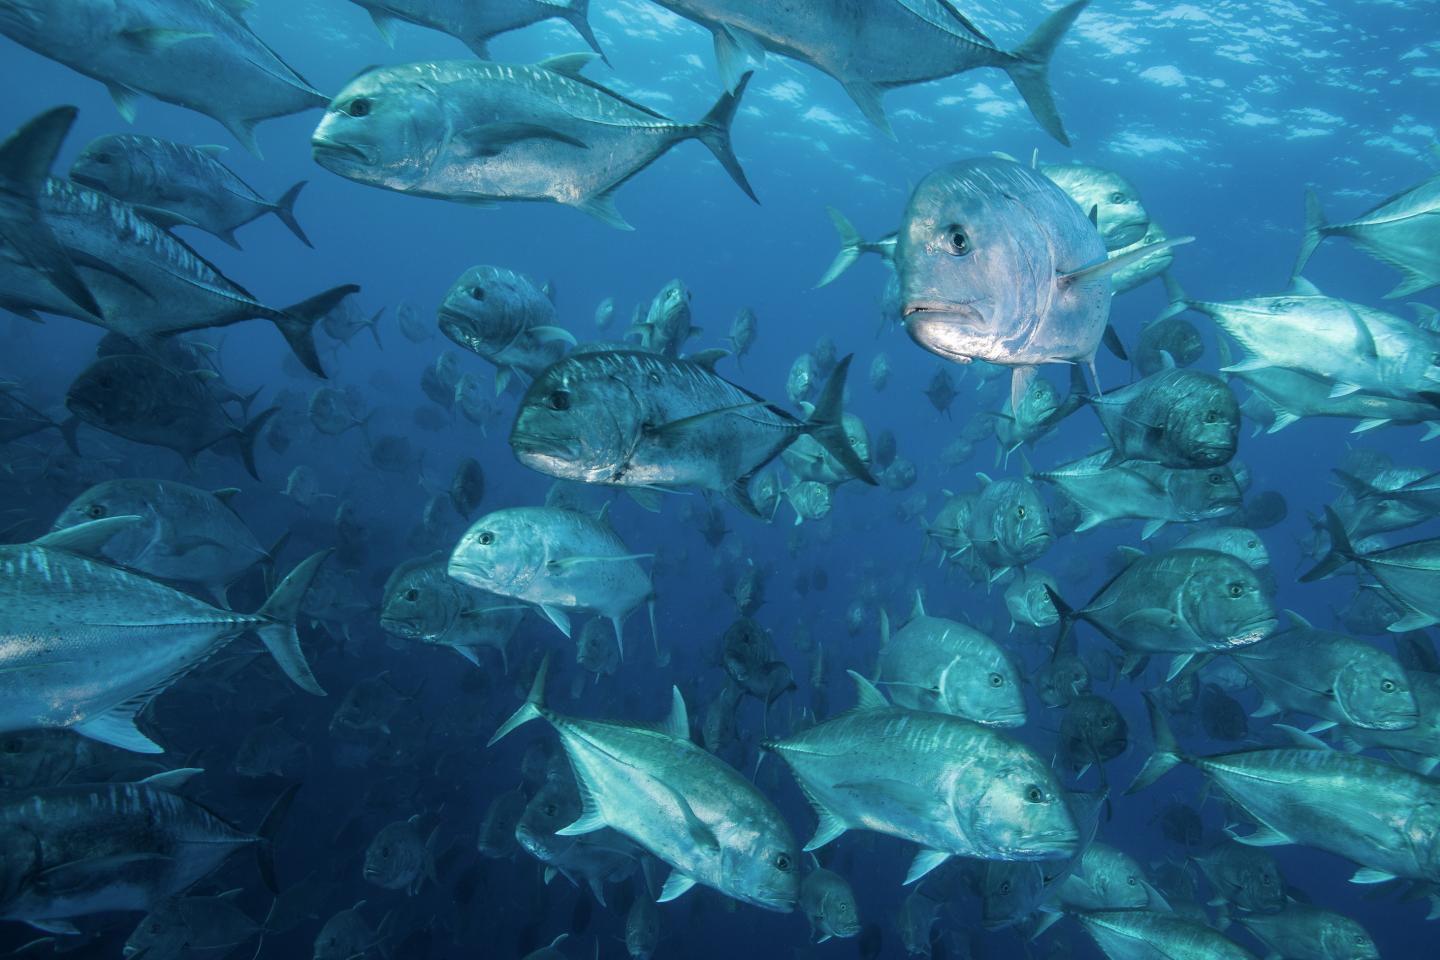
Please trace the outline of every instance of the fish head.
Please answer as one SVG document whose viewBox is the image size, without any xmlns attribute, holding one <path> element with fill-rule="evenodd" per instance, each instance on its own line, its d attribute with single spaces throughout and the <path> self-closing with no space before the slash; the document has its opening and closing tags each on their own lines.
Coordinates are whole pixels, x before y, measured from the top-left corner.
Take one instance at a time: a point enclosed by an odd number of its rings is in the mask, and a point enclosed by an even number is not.
<svg viewBox="0 0 1440 960">
<path fill-rule="evenodd" d="M 1193 519 L 1212 519 L 1227 516 L 1240 510 L 1243 505 L 1242 485 L 1234 466 L 1219 465 L 1207 468 L 1170 470 L 1165 476 L 1165 483 L 1175 506 Z"/>
<path fill-rule="evenodd" d="M 436 161 L 450 132 L 443 103 L 424 64 L 369 70 L 350 81 L 332 101 L 310 139 L 315 163 L 347 179 L 403 190 L 422 182 Z"/>
<path fill-rule="evenodd" d="M 1318 956 L 1348 960 L 1380 960 L 1381 955 L 1373 939 L 1359 923 L 1338 913 L 1327 913 L 1318 932 Z"/>
<path fill-rule="evenodd" d="M 460 608 L 458 585 L 447 579 L 443 562 L 427 562 L 402 565 L 386 585 L 380 613 L 381 626 L 387 632 L 407 639 L 426 640 L 440 637 L 453 625 Z"/>
<path fill-rule="evenodd" d="M 452 553 L 447 568 L 448 575 L 464 584 L 481 588 L 503 596 L 520 596 L 540 574 L 546 562 L 547 542 L 546 532 L 526 509 L 503 509 L 482 517 L 465 532 Z"/>
<path fill-rule="evenodd" d="M 797 357 L 792 364 L 787 379 L 787 393 L 793 402 L 798 402 L 809 397 L 819 376 L 816 363 L 811 353 L 804 353 Z"/>
<path fill-rule="evenodd" d="M 1413 690 L 1400 663 L 1388 655 L 1375 656 L 1373 650 L 1371 655 L 1349 660 L 1341 667 L 1333 681 L 1333 692 L 1348 724 L 1366 729 L 1387 730 L 1411 729 L 1419 722 L 1420 714 Z"/>
<path fill-rule="evenodd" d="M 726 844 L 720 853 L 723 891 L 739 900 L 773 911 L 787 913 L 795 908 L 800 896 L 800 862 L 798 849 L 786 826 L 776 815 L 767 823 L 762 823 L 742 841 Z"/>
<path fill-rule="evenodd" d="M 1061 736 L 1070 757 L 1080 764 L 1096 763 L 1115 758 L 1124 752 L 1128 744 L 1128 725 L 1117 707 L 1109 700 L 1101 696 L 1087 694 L 1076 698 L 1070 705 L 1061 725 Z"/>
<path fill-rule="evenodd" d="M 961 363 L 978 359 L 1006 365 L 1026 365 L 1064 358 L 1074 344 L 1049 343 L 1052 313 L 1059 290 L 1057 274 L 1085 264 L 1057 265 L 1056 251 L 1068 245 L 1056 232 L 1064 228 L 1047 214 L 1058 203 L 1074 206 L 1052 182 L 1015 163 L 996 159 L 979 159 L 944 166 L 925 177 L 911 195 L 899 233 L 896 256 L 903 322 L 911 338 L 928 351 Z M 1093 237 L 1095 259 L 1103 256 L 1103 246 Z"/>
<path fill-rule="evenodd" d="M 1196 551 L 1194 568 L 1181 588 L 1180 604 L 1185 618 L 1198 638 L 1213 649 L 1242 646 L 1260 641 L 1272 633 L 1278 622 L 1271 600 L 1255 572 L 1240 559 L 1215 551 Z"/>
<path fill-rule="evenodd" d="M 646 390 L 631 388 L 631 378 L 644 375 L 639 365 L 612 362 L 612 358 L 597 354 L 570 358 L 550 365 L 533 381 L 523 397 L 510 436 L 511 449 L 521 464 L 553 477 L 591 482 L 613 482 L 621 479 L 643 435 L 647 421 Z"/>
<path fill-rule="evenodd" d="M 117 135 L 108 135 L 92 141 L 73 162 L 69 172 L 70 179 L 83 185 L 117 197 L 131 197 L 163 182 L 150 154 L 131 148 L 128 138 Z"/>
<path fill-rule="evenodd" d="M 1000 929 L 1015 924 L 1033 912 L 1044 885 L 1043 869 L 1033 862 L 993 861 L 985 865 L 982 893 L 982 923 L 988 930 Z"/>
<path fill-rule="evenodd" d="M 394 889 L 404 885 L 408 880 L 409 857 L 395 830 L 387 828 L 380 831 L 366 850 L 363 866 L 363 876 L 368 882 L 387 889 Z"/>
<path fill-rule="evenodd" d="M 1180 370 L 1174 376 L 1169 391 L 1170 397 L 1165 406 L 1166 432 L 1172 439 L 1174 447 L 1186 463 L 1198 467 L 1218 466 L 1229 462 L 1234 455 L 1238 441 L 1240 413 L 1238 400 L 1227 383 L 1209 374 Z"/>
<path fill-rule="evenodd" d="M 574 783 L 562 778 L 547 781 L 527 803 L 514 829 L 515 839 L 523 849 L 542 862 L 551 862 L 576 843 L 575 838 L 558 835 L 558 831 L 580 818 L 583 809 Z"/>
<path fill-rule="evenodd" d="M 466 270 L 448 291 L 438 310 L 439 327 L 444 334 L 459 345 L 489 359 L 513 343 L 523 334 L 534 311 L 532 307 L 543 295 L 528 277 L 504 268 L 481 265 Z"/>
<path fill-rule="evenodd" d="M 943 712 L 971 719 L 990 726 L 1003 727 L 1019 726 L 1025 722 L 1026 712 L 1020 677 L 1014 666 L 998 647 L 986 647 L 980 657 L 955 660 L 942 672 L 939 683 L 940 708 Z"/>
<path fill-rule="evenodd" d="M 1127 179 L 1116 172 L 1084 164 L 1042 165 L 1041 171 L 1065 191 L 1088 216 L 1093 209 L 1095 224 L 1108 250 L 1114 251 L 1136 243 L 1144 237 L 1150 225 L 1150 217 L 1135 188 Z"/>
<path fill-rule="evenodd" d="M 1021 401 L 1019 410 L 1013 411 L 1013 415 L 1019 426 L 1026 431 L 1046 423 L 1060 409 L 1061 399 L 1058 389 L 1048 380 L 1043 377 L 1037 377 L 1031 381 Z"/>
<path fill-rule="evenodd" d="M 156 375 L 162 373 L 159 362 L 140 355 L 105 356 L 91 364 L 73 381 L 66 394 L 66 407 L 81 420 L 96 425 L 121 425 L 146 422 L 154 404 Z"/>
<path fill-rule="evenodd" d="M 1092 685 L 1088 669 L 1079 657 L 1066 655 L 1058 657 L 1038 670 L 1034 682 L 1041 701 L 1048 707 L 1062 707 L 1068 705 L 1079 695 L 1088 691 Z"/>
<path fill-rule="evenodd" d="M 858 936 L 861 926 L 854 895 L 849 883 L 842 876 L 824 869 L 823 884 L 817 899 L 818 913 L 817 920 L 827 933 L 836 938 L 844 939 Z M 817 869 L 807 876 L 807 882 L 822 871 Z"/>
<path fill-rule="evenodd" d="M 977 839 L 986 859 L 1025 860 L 1054 859 L 1072 856 L 1080 839 L 1076 823 L 1062 792 L 1046 765 L 1027 752 L 1017 750 L 982 783 L 958 788 L 953 805 L 957 820 L 971 824 L 967 835 Z"/>
</svg>

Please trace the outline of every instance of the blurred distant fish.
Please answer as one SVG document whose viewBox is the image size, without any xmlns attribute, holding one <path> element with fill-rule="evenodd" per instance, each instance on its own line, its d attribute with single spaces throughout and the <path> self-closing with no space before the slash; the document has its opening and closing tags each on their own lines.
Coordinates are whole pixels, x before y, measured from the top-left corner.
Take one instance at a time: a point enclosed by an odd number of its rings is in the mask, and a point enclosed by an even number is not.
<svg viewBox="0 0 1440 960">
<path fill-rule="evenodd" d="M 523 608 L 515 602 L 450 578 L 446 574 L 446 558 L 443 553 L 402 562 L 391 574 L 384 586 L 379 622 L 386 632 L 434 646 L 450 648 L 476 666 L 481 664 L 479 651 L 488 648 L 499 654 L 502 666 L 508 667 L 508 646 L 524 614 Z"/>
<path fill-rule="evenodd" d="M 550 201 L 576 207 L 619 229 L 631 229 L 613 203 L 616 189 L 680 141 L 700 139 L 747 195 L 754 196 L 730 144 L 730 128 L 745 84 L 722 96 L 707 115 L 694 123 L 677 123 L 580 75 L 594 54 L 571 54 L 524 66 L 483 61 L 445 61 L 379 68 L 355 77 L 337 96 L 311 139 L 316 162 L 337 174 L 362 183 L 411 194 L 476 204 L 504 200 Z"/>
<path fill-rule="evenodd" d="M 368 11 L 385 42 L 394 47 L 396 22 L 411 23 L 449 34 L 467 45 L 478 58 L 489 59 L 488 44 L 497 35 L 555 18 L 568 21 L 598 55 L 603 53 L 588 23 L 589 0 L 488 0 L 480 4 L 467 0 L 351 0 Z"/>
<path fill-rule="evenodd" d="M 615 311 L 615 305 L 613 297 L 606 297 L 597 305 L 595 313 L 595 324 L 597 329 L 603 331 L 608 329 L 614 319 Z"/>
<path fill-rule="evenodd" d="M 688 340 L 703 331 L 692 323 L 691 299 L 693 294 L 678 277 L 668 282 L 653 298 L 644 317 L 635 321 L 626 335 L 638 335 L 643 349 L 673 358 L 679 357 Z"/>
<path fill-rule="evenodd" d="M 733 320 L 727 339 L 738 364 L 741 358 L 747 354 L 757 339 L 759 330 L 759 322 L 753 310 L 747 306 L 741 308 Z"/>
<path fill-rule="evenodd" d="M 305 246 L 313 246 L 294 216 L 294 205 L 306 181 L 299 181 L 274 202 L 268 201 L 218 159 L 225 148 L 217 146 L 192 146 L 155 137 L 136 135 L 108 135 L 92 141 L 70 166 L 69 178 L 134 205 L 141 213 L 163 226 L 192 226 L 211 234 L 238 249 L 235 230 L 267 214 L 274 214 Z"/>
<path fill-rule="evenodd" d="M 355 398 L 349 392 L 334 387 L 322 386 L 313 391 L 310 397 L 307 410 L 311 424 L 321 433 L 331 436 L 338 436 L 356 427 L 366 428 L 374 413 L 361 417 L 355 413 Z"/>
<path fill-rule="evenodd" d="M 380 336 L 379 322 L 384 312 L 383 307 L 366 317 L 355 298 L 347 297 L 325 314 L 321 321 L 321 327 L 329 337 L 343 344 L 349 344 L 353 337 L 361 330 L 368 329 L 377 347 L 383 349 L 383 343 Z"/>
<path fill-rule="evenodd" d="M 477 460 L 467 457 L 458 464 L 449 489 L 449 494 L 452 505 L 463 518 L 468 519 L 478 507 L 484 498 L 485 488 L 485 477 L 483 469 Z"/>
<path fill-rule="evenodd" d="M 212 116 L 258 157 L 254 128 L 260 121 L 323 106 L 327 100 L 252 32 L 238 12 L 244 8 L 221 0 L 136 0 L 99 4 L 33 3 L 28 0 L 0 1 L 0 31 L 23 45 L 105 84 L 123 118 L 132 122 L 140 93 Z"/>
<path fill-rule="evenodd" d="M 841 247 L 825 273 L 816 284 L 817 288 L 824 287 L 839 277 L 863 254 L 871 253 L 876 255 L 893 271 L 893 260 L 897 237 L 893 232 L 873 241 L 867 241 L 843 214 L 833 206 L 826 209 L 839 235 Z"/>
<path fill-rule="evenodd" d="M 513 373 L 519 374 L 524 386 L 565 352 L 565 344 L 576 345 L 575 336 L 560 326 L 553 302 L 542 287 L 523 274 L 500 267 L 478 266 L 468 269 L 449 289 L 438 311 L 440 330 L 453 341 L 496 366 L 495 393 L 503 392 Z"/>
<path fill-rule="evenodd" d="M 398 325 L 405 338 L 413 343 L 421 343 L 433 337 L 433 328 L 426 323 L 418 307 L 407 301 L 403 301 L 397 306 L 395 311 Z"/>
</svg>

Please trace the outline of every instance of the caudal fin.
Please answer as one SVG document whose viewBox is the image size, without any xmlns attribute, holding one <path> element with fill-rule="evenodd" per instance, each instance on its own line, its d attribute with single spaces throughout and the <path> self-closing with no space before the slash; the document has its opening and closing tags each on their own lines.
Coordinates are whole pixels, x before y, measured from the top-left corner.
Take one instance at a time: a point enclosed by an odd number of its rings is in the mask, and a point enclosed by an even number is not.
<svg viewBox="0 0 1440 960">
<path fill-rule="evenodd" d="M 279 411 L 279 407 L 271 407 L 250 420 L 238 433 L 236 437 L 244 466 L 254 479 L 260 480 L 254 457 L 256 442 L 270 418 Z"/>
<path fill-rule="evenodd" d="M 44 276 L 48 282 L 84 311 L 98 318 L 103 317 L 102 309 L 76 270 L 64 248 L 54 235 L 39 208 L 39 199 L 57 154 L 77 115 L 77 107 L 62 105 L 31 119 L 0 144 L 0 194 L 6 214 L 0 221 L 0 235 L 18 254 L 20 258 Z"/>
<path fill-rule="evenodd" d="M 589 5 L 589 0 L 570 0 L 568 9 L 561 14 L 608 66 L 610 61 L 601 47 L 588 21 Z"/>
<path fill-rule="evenodd" d="M 518 727 L 530 721 L 541 717 L 544 706 L 544 688 L 548 674 L 550 658 L 547 653 L 537 672 L 526 700 L 496 732 L 487 743 L 487 747 L 492 746 Z"/>
<path fill-rule="evenodd" d="M 319 567 L 328 557 L 331 551 L 326 549 L 312 555 L 291 570 L 256 614 L 269 622 L 257 628 L 256 633 L 287 676 L 301 689 L 318 697 L 326 695 L 311 671 L 301 648 L 295 622 L 300 613 L 301 605 Z"/>
<path fill-rule="evenodd" d="M 1328 226 L 1317 193 L 1312 189 L 1306 191 L 1304 224 L 1301 244 L 1296 264 L 1292 272 L 1292 276 L 1299 276 L 1304 270 L 1315 250 L 1324 238 L 1324 229 Z"/>
<path fill-rule="evenodd" d="M 862 236 L 839 210 L 832 206 L 826 208 L 840 238 L 840 248 L 831 264 L 816 285 L 817 289 L 825 286 L 834 281 L 856 262 L 861 253 Z"/>
<path fill-rule="evenodd" d="M 1155 742 L 1155 751 L 1125 793 L 1131 794 L 1152 784 L 1171 769 L 1185 761 L 1184 755 L 1179 751 L 1177 743 L 1159 706 L 1151 694 L 1146 693 L 1145 699 Z"/>
<path fill-rule="evenodd" d="M 736 183 L 755 203 L 759 202 L 733 150 L 731 139 L 731 126 L 742 96 L 754 72 L 746 72 L 740 79 L 734 90 L 723 94 L 708 113 L 695 126 L 692 135 L 708 148 Z"/>
<path fill-rule="evenodd" d="M 295 201 L 303 188 L 307 185 L 308 181 L 302 180 L 293 186 L 274 203 L 273 212 L 298 239 L 308 247 L 313 248 L 313 244 L 309 239 L 295 217 L 294 210 Z"/>
<path fill-rule="evenodd" d="M 296 355 L 307 368 L 321 378 L 326 377 L 317 352 L 313 337 L 314 326 L 347 296 L 359 292 L 360 286 L 353 284 L 345 284 L 331 289 L 287 308 L 272 320 Z"/>
<path fill-rule="evenodd" d="M 853 476 L 869 485 L 876 486 L 878 482 L 854 450 L 844 429 L 842 408 L 846 376 L 854 354 L 848 354 L 839 362 L 827 381 L 810 417 L 806 422 L 806 430 Z"/>
<path fill-rule="evenodd" d="M 276 880 L 274 862 L 274 849 L 279 830 L 301 785 L 297 782 L 291 784 L 277 797 L 256 831 L 257 841 L 255 845 L 257 864 L 262 880 L 271 893 L 278 896 L 280 891 Z"/>
<path fill-rule="evenodd" d="M 1068 146 L 1070 142 L 1066 133 L 1049 83 L 1048 72 L 1051 59 L 1062 38 L 1079 15 L 1088 4 L 1090 0 L 1077 0 L 1048 16 L 1025 41 L 1012 52 L 1013 59 L 1004 68 L 1035 118 L 1046 131 L 1059 142 Z"/>
<path fill-rule="evenodd" d="M 1330 541 L 1330 549 L 1316 566 L 1300 577 L 1300 582 L 1307 583 L 1328 577 L 1345 564 L 1356 559 L 1357 555 L 1342 521 L 1330 506 L 1325 506 L 1326 526 Z"/>
</svg>

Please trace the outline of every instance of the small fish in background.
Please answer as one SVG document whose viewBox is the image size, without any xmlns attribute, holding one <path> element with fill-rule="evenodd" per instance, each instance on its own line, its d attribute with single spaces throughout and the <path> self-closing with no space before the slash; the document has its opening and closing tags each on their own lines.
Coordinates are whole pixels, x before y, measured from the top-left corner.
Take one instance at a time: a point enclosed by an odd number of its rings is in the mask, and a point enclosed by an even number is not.
<svg viewBox="0 0 1440 960">
<path fill-rule="evenodd" d="M 366 881 L 387 890 L 406 890 L 411 897 L 420 892 L 426 879 L 438 887 L 439 881 L 436 875 L 435 856 L 440 827 L 436 825 L 427 836 L 423 832 L 419 814 L 408 819 L 396 821 L 385 826 L 376 834 L 365 852 L 362 875 Z"/>
<path fill-rule="evenodd" d="M 608 330 L 614 318 L 616 309 L 614 299 L 610 297 L 606 297 L 597 304 L 594 317 L 596 329 L 602 332 Z"/>
<path fill-rule="evenodd" d="M 759 336 L 759 321 L 751 307 L 742 307 L 732 322 L 727 339 L 738 366 L 743 357 L 747 355 Z"/>
<path fill-rule="evenodd" d="M 495 394 L 503 393 L 513 374 L 526 385 L 576 343 L 575 337 L 560 326 L 555 306 L 546 290 L 525 275 L 494 266 L 475 266 L 463 273 L 446 295 L 438 310 L 439 328 L 450 340 L 492 363 L 496 367 Z"/>
<path fill-rule="evenodd" d="M 557 3 L 546 0 L 492 0 L 483 5 L 462 4 L 458 5 L 432 0 L 351 0 L 368 12 L 383 40 L 390 46 L 394 47 L 397 23 L 409 23 L 449 34 L 464 43 L 478 58 L 489 59 L 488 43 L 498 35 L 553 19 L 564 19 L 598 55 L 603 53 L 588 21 L 588 0 L 563 0 Z"/>
<path fill-rule="evenodd" d="M 855 937 L 861 932 L 861 922 L 853 890 L 844 876 L 819 866 L 817 862 L 806 875 L 801 885 L 799 908 L 805 915 L 810 925 L 812 942 L 823 943 L 833 938 L 846 939 Z"/>
</svg>

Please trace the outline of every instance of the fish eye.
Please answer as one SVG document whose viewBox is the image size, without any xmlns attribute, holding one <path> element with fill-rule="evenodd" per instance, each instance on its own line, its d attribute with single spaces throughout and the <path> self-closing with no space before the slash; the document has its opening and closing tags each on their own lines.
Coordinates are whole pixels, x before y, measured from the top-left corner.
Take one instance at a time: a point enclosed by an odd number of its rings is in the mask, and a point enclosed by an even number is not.
<svg viewBox="0 0 1440 960">
<path fill-rule="evenodd" d="M 557 813 L 558 810 L 557 805 L 552 802 L 544 805 L 543 812 L 546 817 L 554 817 Z"/>
<path fill-rule="evenodd" d="M 471 288 L 469 292 L 472 299 L 478 301 L 482 301 L 485 299 L 486 295 L 484 288 L 479 286 L 476 286 Z"/>
<path fill-rule="evenodd" d="M 1007 880 L 1002 882 L 999 888 L 1000 895 L 1008 895 L 1011 889 L 1011 883 Z"/>
<path fill-rule="evenodd" d="M 1132 875 L 1127 877 L 1127 885 L 1132 886 L 1137 885 L 1137 879 Z"/>
<path fill-rule="evenodd" d="M 1268 886 L 1272 885 L 1274 881 L 1272 877 L 1268 873 L 1261 875 L 1262 884 Z"/>
<path fill-rule="evenodd" d="M 345 111 L 350 117 L 357 118 L 362 118 L 368 115 L 371 111 L 374 102 L 368 98 L 361 97 L 353 99 L 346 107 Z"/>
<path fill-rule="evenodd" d="M 1257 541 L 1253 540 L 1246 541 L 1246 547 L 1249 549 L 1253 549 L 1257 547 Z"/>
<path fill-rule="evenodd" d="M 94 503 L 87 507 L 86 514 L 93 519 L 98 519 L 103 518 L 106 514 L 106 509 L 102 504 Z"/>
<path fill-rule="evenodd" d="M 960 226 L 951 224 L 945 231 L 945 242 L 947 246 L 947 252 L 956 257 L 963 257 L 971 252 L 971 245 L 966 234 Z"/>
<path fill-rule="evenodd" d="M 1207 410 L 1204 416 L 1205 423 L 1215 423 L 1219 418 L 1218 412 L 1212 409 L 1213 410 Z"/>
<path fill-rule="evenodd" d="M 1004 681 L 1003 677 L 999 673 L 990 673 L 988 678 L 990 686 L 998 688 L 1003 685 Z"/>
<path fill-rule="evenodd" d="M 1238 582 L 1232 582 L 1228 588 L 1229 595 L 1233 598 L 1238 598 L 1242 596 L 1244 592 L 1244 585 Z"/>
<path fill-rule="evenodd" d="M 775 857 L 774 864 L 777 869 L 783 872 L 788 872 L 791 866 L 791 859 L 787 854 L 782 852 Z"/>
<path fill-rule="evenodd" d="M 1104 716 L 1100 721 L 1100 725 L 1105 728 L 1107 728 L 1113 725 L 1113 720 L 1108 716 Z"/>
<path fill-rule="evenodd" d="M 551 410 L 559 412 L 568 410 L 570 406 L 570 395 L 568 391 L 562 390 L 556 390 L 551 393 L 547 399 L 547 405 Z"/>
<path fill-rule="evenodd" d="M 1127 199 L 1125 194 L 1121 192 L 1115 192 L 1110 195 L 1110 202 L 1116 204 L 1124 203 Z"/>
<path fill-rule="evenodd" d="M 494 541 L 495 538 L 493 533 L 489 531 L 484 531 L 478 536 L 477 541 L 480 545 L 485 546 L 491 545 Z"/>
<path fill-rule="evenodd" d="M 1044 797 L 1044 793 L 1038 785 L 1032 784 L 1025 789 L 1025 799 L 1031 803 L 1039 803 L 1043 801 Z"/>
<path fill-rule="evenodd" d="M 1022 505 L 1016 507 L 1016 515 L 1018 519 L 1024 519 L 1026 516 L 1026 508 Z"/>
<path fill-rule="evenodd" d="M 404 599 L 410 602 L 414 602 L 418 600 L 419 593 L 417 588 L 410 588 L 404 595 Z"/>
<path fill-rule="evenodd" d="M 93 161 L 102 165 L 108 165 L 113 161 L 109 154 L 100 153 L 93 156 Z"/>
<path fill-rule="evenodd" d="M 1380 686 L 1381 690 L 1386 693 L 1392 693 L 1396 691 L 1397 687 L 1396 683 L 1392 680 L 1387 678 L 1382 680 Z"/>
<path fill-rule="evenodd" d="M 1208 482 L 1213 485 L 1220 485 L 1223 481 L 1223 476 L 1218 473 L 1213 473 L 1207 476 Z"/>
</svg>

